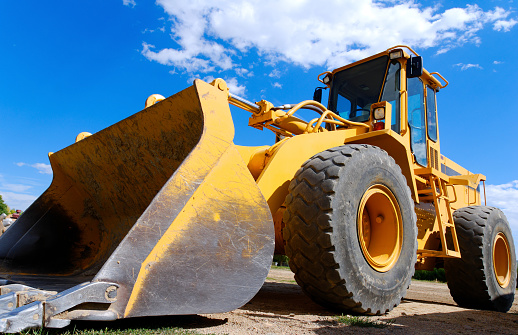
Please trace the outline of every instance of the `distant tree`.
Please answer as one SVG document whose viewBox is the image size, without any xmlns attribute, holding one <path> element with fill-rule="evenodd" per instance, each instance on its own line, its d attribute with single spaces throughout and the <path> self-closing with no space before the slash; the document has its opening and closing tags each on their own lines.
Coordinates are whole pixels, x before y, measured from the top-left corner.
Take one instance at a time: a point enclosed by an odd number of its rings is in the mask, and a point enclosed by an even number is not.
<svg viewBox="0 0 518 335">
<path fill-rule="evenodd" d="M 3 200 L 1 194 L 0 197 L 0 215 L 1 213 L 10 214 L 10 212 L 9 208 L 5 202 Z"/>
</svg>

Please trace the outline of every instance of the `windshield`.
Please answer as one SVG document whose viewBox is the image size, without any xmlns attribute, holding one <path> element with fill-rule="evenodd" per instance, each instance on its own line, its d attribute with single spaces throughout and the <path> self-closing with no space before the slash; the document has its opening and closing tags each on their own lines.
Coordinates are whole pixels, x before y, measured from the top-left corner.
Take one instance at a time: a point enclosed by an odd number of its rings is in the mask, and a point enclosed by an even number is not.
<svg viewBox="0 0 518 335">
<path fill-rule="evenodd" d="M 383 83 L 388 61 L 388 56 L 384 56 L 336 73 L 333 78 L 333 84 L 330 99 L 329 108 L 337 113 L 342 117 L 351 121 L 358 122 L 364 122 L 369 119 L 370 111 L 370 105 L 378 101 Z"/>
</svg>

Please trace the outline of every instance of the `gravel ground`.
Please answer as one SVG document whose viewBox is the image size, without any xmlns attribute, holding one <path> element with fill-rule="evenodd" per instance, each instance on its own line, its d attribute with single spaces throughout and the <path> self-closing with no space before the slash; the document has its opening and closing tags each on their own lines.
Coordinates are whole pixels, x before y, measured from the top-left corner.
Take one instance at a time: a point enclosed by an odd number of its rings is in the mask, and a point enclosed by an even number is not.
<svg viewBox="0 0 518 335">
<path fill-rule="evenodd" d="M 518 299 L 516 299 L 510 311 L 506 313 L 464 309 L 457 306 L 450 295 L 446 284 L 417 281 L 413 281 L 405 298 L 400 305 L 384 316 L 369 317 L 369 319 L 387 323 L 386 327 L 382 328 L 347 326 L 336 321 L 336 315 L 313 302 L 303 293 L 293 279 L 293 274 L 288 270 L 272 269 L 265 284 L 256 296 L 245 306 L 228 313 L 202 315 L 194 317 L 178 317 L 178 326 L 191 329 L 204 334 L 303 334 L 355 334 L 359 332 L 363 334 L 482 334 L 518 334 Z"/>
<path fill-rule="evenodd" d="M 518 334 L 518 296 L 509 313 L 465 309 L 458 307 L 450 296 L 447 284 L 418 281 L 413 281 L 401 304 L 385 315 L 366 318 L 385 324 L 384 328 L 350 326 L 337 322 L 337 314 L 323 308 L 309 299 L 296 284 L 290 271 L 282 269 L 272 269 L 269 274 L 268 279 L 256 296 L 243 307 L 227 313 L 198 315 L 133 318 L 104 323 L 100 322 L 77 322 L 72 327 L 85 330 L 89 335 L 94 330 L 101 331 L 106 328 L 119 334 L 118 330 L 132 334 L 156 334 L 175 327 L 186 329 L 198 334 L 223 334 L 236 335 L 251 334 L 276 335 L 315 334 L 319 335 L 342 334 L 480 334 Z"/>
</svg>

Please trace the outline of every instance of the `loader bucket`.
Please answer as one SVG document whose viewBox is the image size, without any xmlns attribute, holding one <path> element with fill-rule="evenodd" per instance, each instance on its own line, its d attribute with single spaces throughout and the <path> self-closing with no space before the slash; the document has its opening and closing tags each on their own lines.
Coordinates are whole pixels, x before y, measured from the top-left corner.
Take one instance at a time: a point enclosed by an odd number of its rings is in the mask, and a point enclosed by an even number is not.
<svg viewBox="0 0 518 335">
<path fill-rule="evenodd" d="M 233 143 L 234 129 L 225 91 L 197 79 L 192 86 L 136 114 L 49 156 L 54 175 L 51 185 L 0 238 L 0 276 L 12 283 L 27 285 L 30 289 L 66 291 L 40 304 L 45 311 L 42 326 L 61 327 L 67 317 L 51 315 L 62 308 L 64 295 L 80 303 L 100 303 L 90 312 L 73 313 L 75 305 L 67 309 L 71 319 L 104 320 L 136 316 L 211 313 L 227 311 L 240 307 L 253 297 L 262 285 L 270 267 L 274 245 L 274 233 L 272 219 L 267 203 Z M 0 320 L 16 320 L 16 310 L 0 316 Z M 0 325 L 0 331 L 13 331 L 15 322 L 6 321 L 10 326 Z M 91 301 L 84 301 L 86 290 L 95 290 L 89 296 L 98 296 Z M 19 315 L 33 312 L 28 305 L 20 308 Z M 15 291 L 9 284 L 1 293 Z"/>
</svg>

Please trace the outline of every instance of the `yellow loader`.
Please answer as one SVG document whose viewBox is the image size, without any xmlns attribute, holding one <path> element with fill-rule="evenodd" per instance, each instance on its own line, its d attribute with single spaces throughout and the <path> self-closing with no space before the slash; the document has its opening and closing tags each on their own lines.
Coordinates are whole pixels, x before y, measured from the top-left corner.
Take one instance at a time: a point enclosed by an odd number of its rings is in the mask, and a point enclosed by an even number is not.
<svg viewBox="0 0 518 335">
<path fill-rule="evenodd" d="M 329 308 L 367 314 L 383 314 L 399 304 L 405 294 L 415 269 L 432 269 L 443 262 L 452 296 L 460 306 L 507 311 L 513 302 L 516 283 L 516 256 L 511 232 L 504 214 L 497 208 L 481 206 L 485 176 L 468 171 L 440 153 L 435 94 L 449 84 L 440 74 L 427 72 L 422 65 L 422 58 L 409 47 L 399 46 L 319 76 L 329 94 L 328 107 L 321 105 L 322 88 L 317 89 L 313 100 L 277 107 L 266 101 L 252 103 L 231 94 L 221 78 L 209 84 L 197 79 L 192 86 L 166 99 L 156 95 L 149 97 L 144 110 L 93 135 L 81 133 L 73 144 L 48 156 L 54 173 L 52 184 L 0 238 L 0 331 L 11 333 L 38 327 L 61 328 L 76 320 L 113 320 L 133 317 L 227 312 L 243 305 L 259 291 L 268 273 L 274 253 L 287 255 L 297 283 L 315 301 Z M 267 128 L 276 134 L 276 143 L 267 146 L 246 147 L 233 144 L 234 129 L 229 103 L 250 112 L 249 126 L 259 129 Z M 297 116 L 303 110 L 316 115 L 308 122 Z"/>
</svg>

